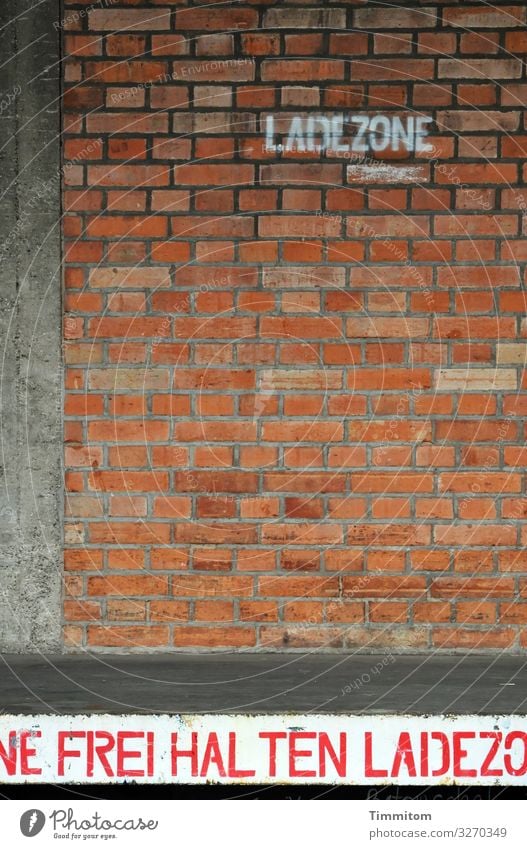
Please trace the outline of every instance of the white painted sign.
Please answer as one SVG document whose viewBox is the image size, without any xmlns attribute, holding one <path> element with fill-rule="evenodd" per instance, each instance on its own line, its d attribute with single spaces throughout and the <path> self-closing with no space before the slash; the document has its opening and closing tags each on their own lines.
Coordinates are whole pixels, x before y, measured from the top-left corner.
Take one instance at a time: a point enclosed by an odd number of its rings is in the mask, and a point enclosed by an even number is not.
<svg viewBox="0 0 527 849">
<path fill-rule="evenodd" d="M 425 141 L 428 134 L 427 126 L 434 119 L 427 116 L 412 116 L 402 117 L 389 115 L 345 114 L 341 113 L 330 116 L 315 114 L 304 117 L 295 115 L 291 118 L 288 130 L 283 134 L 277 132 L 275 115 L 266 115 L 265 130 L 265 150 L 272 152 L 314 152 L 330 154 L 337 156 L 352 152 L 414 151 L 419 152 L 433 150 L 432 146 Z"/>
<path fill-rule="evenodd" d="M 527 785 L 527 717 L 521 716 L 287 715 L 177 715 L 1 716 L 0 721 L 0 783 L 119 783 L 132 780 L 147 784 L 166 783 L 283 783 L 428 785 L 439 784 Z"/>
</svg>

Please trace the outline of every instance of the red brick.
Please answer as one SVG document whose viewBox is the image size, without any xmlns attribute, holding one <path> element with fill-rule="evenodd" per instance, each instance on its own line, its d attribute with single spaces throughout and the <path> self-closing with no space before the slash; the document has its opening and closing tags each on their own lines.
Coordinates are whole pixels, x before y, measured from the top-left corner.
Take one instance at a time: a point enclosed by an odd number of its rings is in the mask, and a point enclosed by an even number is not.
<svg viewBox="0 0 527 849">
<path fill-rule="evenodd" d="M 427 59 L 373 59 L 369 61 L 352 60 L 352 75 L 354 80 L 388 80 L 392 79 L 415 80 L 419 81 L 431 78 L 433 74 L 433 60 Z"/>
<path fill-rule="evenodd" d="M 91 625 L 88 629 L 88 646 L 116 647 L 130 649 L 158 647 L 164 647 L 168 646 L 169 632 L 168 627 L 162 626 L 154 626 L 150 625 L 140 626 L 116 626 L 112 627 Z"/>
<path fill-rule="evenodd" d="M 88 180 L 92 185 L 132 186 L 159 186 L 168 185 L 170 178 L 170 168 L 166 166 L 140 165 L 118 165 L 114 164 L 109 166 L 91 166 L 88 170 Z"/>
<path fill-rule="evenodd" d="M 241 621 L 250 621 L 257 622 L 274 621 L 278 621 L 278 605 L 272 601 L 241 601 L 239 606 L 240 612 L 240 617 Z"/>
<path fill-rule="evenodd" d="M 447 603 L 437 602 L 425 602 L 416 602 L 413 607 L 413 616 L 415 622 L 434 623 L 441 623 L 450 622 L 451 618 L 451 605 Z"/>
<path fill-rule="evenodd" d="M 285 54 L 298 56 L 309 55 L 315 55 L 319 53 L 322 47 L 323 37 L 322 33 L 297 34 L 285 35 Z M 279 53 L 279 42 L 277 43 L 278 49 L 265 51 L 266 54 L 273 53 Z M 277 39 L 277 36 L 270 36 L 270 39 Z"/>
<path fill-rule="evenodd" d="M 334 595 L 336 588 L 336 578 L 304 577 L 294 577 L 286 576 L 275 577 L 270 576 L 258 578 L 258 586 L 259 592 L 262 596 L 281 597 L 285 597 L 292 596 L 296 598 L 307 597 L 315 597 L 322 598 Z"/>
<path fill-rule="evenodd" d="M 164 132 L 168 131 L 168 114 L 158 112 L 153 114 L 133 112 L 100 112 L 88 115 L 86 120 L 88 133 L 132 133 L 137 135 Z M 121 74 L 124 79 L 115 81 L 130 82 L 129 78 Z"/>
<path fill-rule="evenodd" d="M 233 648 L 250 647 L 255 645 L 256 637 L 254 629 L 246 627 L 229 627 L 219 628 L 191 626 L 187 627 L 175 626 L 174 631 L 174 646 L 179 647 L 197 647 L 208 648 L 229 647 Z"/>
<path fill-rule="evenodd" d="M 66 600 L 64 603 L 64 616 L 67 621 L 91 621 L 100 619 L 101 615 L 101 608 L 100 604 L 94 602 L 76 601 L 72 601 Z"/>
<path fill-rule="evenodd" d="M 426 588 L 425 578 L 404 576 L 392 577 L 385 576 L 381 578 L 367 575 L 363 577 L 343 577 L 343 590 L 346 595 L 358 598 L 409 598 L 422 596 Z"/>
<path fill-rule="evenodd" d="M 102 236 L 106 238 L 131 236 L 135 238 L 142 236 L 165 236 L 167 231 L 167 219 L 160 216 L 151 216 L 147 218 L 143 218 L 138 216 L 114 216 L 107 215 L 92 219 L 88 223 L 87 231 L 90 236 Z"/>
<path fill-rule="evenodd" d="M 125 35 L 120 33 L 116 35 L 106 35 L 105 42 L 107 54 L 113 56 L 140 56 L 145 52 L 146 38 L 140 35 Z"/>
<path fill-rule="evenodd" d="M 109 544 L 142 545 L 168 543 L 170 536 L 170 528 L 168 524 L 154 523 L 103 522 L 99 523 L 91 523 L 89 529 L 90 541 L 94 543 Z"/>
<path fill-rule="evenodd" d="M 108 577 L 91 577 L 87 578 L 88 596 L 109 596 L 113 595 L 124 596 L 165 596 L 168 592 L 168 579 L 165 577 L 131 575 L 127 576 L 112 575 Z"/>
<path fill-rule="evenodd" d="M 222 33 L 227 30 L 233 30 L 256 29 L 258 21 L 258 14 L 256 10 L 250 9 L 215 9 L 211 8 L 197 9 L 180 9 L 176 14 L 176 31 L 183 31 L 191 30 L 216 31 Z"/>
<path fill-rule="evenodd" d="M 109 620 L 114 621 L 146 621 L 146 602 L 128 601 L 111 601 L 106 602 L 107 615 Z"/>
<path fill-rule="evenodd" d="M 74 88 L 66 89 L 63 98 L 64 107 L 68 110 L 75 111 L 81 111 L 94 109 L 102 105 L 104 101 L 104 92 L 99 88 L 88 86 L 77 86 Z"/>
<path fill-rule="evenodd" d="M 516 540 L 516 533 L 514 528 L 503 525 L 481 525 L 460 524 L 452 527 L 436 526 L 434 533 L 435 542 L 442 545 L 450 545 L 467 544 L 487 546 L 502 545 L 510 546 L 515 544 Z"/>
<path fill-rule="evenodd" d="M 102 38 L 91 35 L 69 35 L 65 37 L 65 49 L 68 54 L 72 56 L 94 56 L 103 54 L 103 42 Z"/>
<path fill-rule="evenodd" d="M 435 648 L 449 649 L 456 648 L 485 650 L 486 649 L 505 649 L 511 647 L 516 638 L 515 630 L 511 629 L 488 630 L 487 628 L 483 630 L 473 629 L 474 630 L 457 628 L 453 629 L 442 628 L 434 630 L 432 635 L 433 643 Z"/>
<path fill-rule="evenodd" d="M 404 525 L 394 524 L 390 525 L 376 524 L 348 525 L 347 540 L 350 545 L 369 545 L 373 544 L 381 546 L 402 546 L 426 545 L 431 543 L 431 528 L 424 525 Z"/>
<path fill-rule="evenodd" d="M 119 82 L 123 83 L 148 82 L 155 82 L 168 71 L 166 63 L 162 62 L 146 61 L 140 60 L 123 62 L 107 61 L 93 61 L 87 62 L 85 67 L 86 79 L 92 83 L 106 83 Z"/>
</svg>

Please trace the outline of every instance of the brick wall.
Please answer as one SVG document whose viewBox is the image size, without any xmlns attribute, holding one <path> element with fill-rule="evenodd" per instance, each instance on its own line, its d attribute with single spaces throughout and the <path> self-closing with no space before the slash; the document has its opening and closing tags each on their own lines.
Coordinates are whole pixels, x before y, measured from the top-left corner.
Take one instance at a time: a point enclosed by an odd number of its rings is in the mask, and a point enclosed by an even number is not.
<svg viewBox="0 0 527 849">
<path fill-rule="evenodd" d="M 254 2 L 208 5 L 177 0 L 76 2 L 64 7 L 65 81 L 64 155 L 65 323 L 66 554 L 65 645 L 166 648 L 212 647 L 519 650 L 527 644 L 527 588 L 525 462 L 525 211 L 526 10 L 524 3 L 416 4 Z M 323 117 L 346 120 L 357 133 L 376 115 L 387 139 L 365 129 L 365 149 L 350 132 L 327 141 Z M 410 120 L 427 131 L 409 151 L 390 136 L 396 126 L 404 136 Z M 296 145 L 286 141 L 296 117 Z"/>
</svg>

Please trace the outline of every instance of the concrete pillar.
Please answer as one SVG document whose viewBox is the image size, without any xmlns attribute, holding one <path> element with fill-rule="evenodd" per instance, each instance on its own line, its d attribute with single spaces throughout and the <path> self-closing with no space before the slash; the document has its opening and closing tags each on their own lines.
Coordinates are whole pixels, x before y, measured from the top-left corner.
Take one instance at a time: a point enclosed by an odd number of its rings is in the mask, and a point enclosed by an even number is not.
<svg viewBox="0 0 527 849">
<path fill-rule="evenodd" d="M 62 488 L 60 197 L 60 6 L 57 0 L 44 0 L 37 5 L 26 0 L 4 0 L 0 7 L 0 54 L 5 58 L 0 89 L 0 175 L 2 215 L 0 219 L 0 400 L 1 408 L 0 461 L 0 651 L 56 650 L 60 646 L 62 563 Z"/>
</svg>

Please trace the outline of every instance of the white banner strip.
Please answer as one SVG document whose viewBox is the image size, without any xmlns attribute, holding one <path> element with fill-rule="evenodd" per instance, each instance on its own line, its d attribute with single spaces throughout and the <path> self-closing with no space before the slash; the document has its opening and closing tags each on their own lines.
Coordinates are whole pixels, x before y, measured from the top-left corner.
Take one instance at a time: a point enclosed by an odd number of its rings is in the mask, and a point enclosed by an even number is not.
<svg viewBox="0 0 527 849">
<path fill-rule="evenodd" d="M 128 849 L 139 847 L 211 846 L 215 849 L 266 849 L 271 845 L 300 846 L 304 849 L 320 849 L 330 842 L 345 846 L 378 849 L 389 847 L 427 846 L 431 848 L 474 846 L 489 849 L 525 849 L 523 802 L 511 800 L 483 801 L 428 801 L 326 800 L 320 808 L 315 801 L 267 801 L 260 799 L 235 801 L 174 799 L 166 802 L 149 800 L 109 801 L 88 800 L 58 801 L 10 801 L 1 803 L 3 844 L 10 849 L 28 846 L 28 838 L 36 838 L 30 845 L 42 849 L 60 846 L 64 840 L 82 845 L 98 840 L 98 846 L 112 845 Z"/>
<path fill-rule="evenodd" d="M 0 716 L 0 783 L 119 783 L 123 782 L 189 784 L 261 784 L 265 783 L 296 784 L 420 785 L 447 784 L 472 785 L 527 785 L 527 716 L 288 715 L 93 715 L 85 716 Z"/>
</svg>

